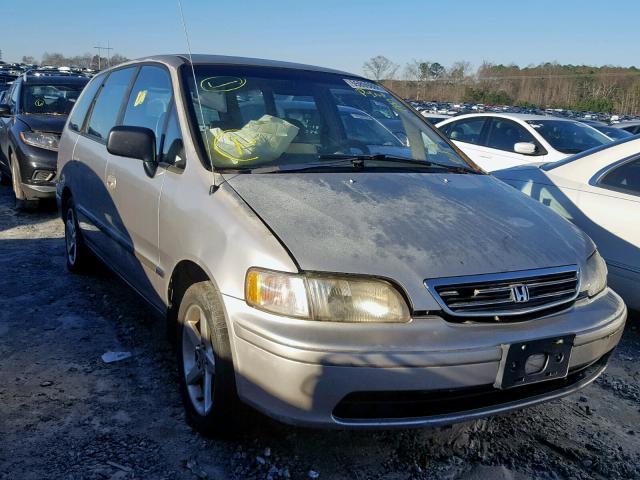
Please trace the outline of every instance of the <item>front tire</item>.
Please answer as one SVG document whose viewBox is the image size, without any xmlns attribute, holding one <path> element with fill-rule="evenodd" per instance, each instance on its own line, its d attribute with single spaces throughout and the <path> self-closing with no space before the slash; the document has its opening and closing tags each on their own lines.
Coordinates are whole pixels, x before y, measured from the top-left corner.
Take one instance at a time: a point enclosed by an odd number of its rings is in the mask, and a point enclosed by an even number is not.
<svg viewBox="0 0 640 480">
<path fill-rule="evenodd" d="M 91 253 L 85 244 L 80 231 L 73 199 L 69 197 L 63 205 L 65 228 L 65 248 L 67 269 L 73 273 L 86 273 L 89 269 L 92 263 L 92 258 Z"/>
<path fill-rule="evenodd" d="M 235 374 L 225 316 L 217 289 L 211 282 L 205 281 L 191 285 L 186 291 L 179 306 L 178 316 L 177 349 L 181 393 L 186 412 L 188 423 L 201 434 L 226 437 L 237 434 L 237 424 L 239 420 L 240 404 L 237 394 L 235 382 Z"/>
</svg>

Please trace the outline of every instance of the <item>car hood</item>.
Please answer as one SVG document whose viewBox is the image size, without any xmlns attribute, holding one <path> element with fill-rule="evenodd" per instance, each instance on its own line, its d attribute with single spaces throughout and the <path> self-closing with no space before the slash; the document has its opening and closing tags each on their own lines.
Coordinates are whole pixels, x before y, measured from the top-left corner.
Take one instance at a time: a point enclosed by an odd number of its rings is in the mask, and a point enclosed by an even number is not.
<svg viewBox="0 0 640 480">
<path fill-rule="evenodd" d="M 377 276 L 391 279 L 404 288 L 416 310 L 430 310 L 439 308 L 422 284 L 425 279 L 443 277 L 513 271 L 582 263 L 594 249 L 593 242 L 570 223 L 547 208 L 488 175 L 415 173 L 352 172 L 337 173 L 240 174 L 228 180 L 231 185 L 288 249 L 301 270 L 336 272 Z"/>
<path fill-rule="evenodd" d="M 67 115 L 50 115 L 28 114 L 20 114 L 18 119 L 28 125 L 31 130 L 38 131 L 42 131 L 56 133 L 61 133 L 67 120 Z"/>
</svg>

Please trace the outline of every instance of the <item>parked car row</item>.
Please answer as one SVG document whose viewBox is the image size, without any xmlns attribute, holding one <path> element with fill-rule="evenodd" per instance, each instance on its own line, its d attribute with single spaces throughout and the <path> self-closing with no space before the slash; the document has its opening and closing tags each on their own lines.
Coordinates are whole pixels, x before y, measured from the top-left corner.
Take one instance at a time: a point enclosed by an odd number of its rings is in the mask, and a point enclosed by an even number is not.
<svg viewBox="0 0 640 480">
<path fill-rule="evenodd" d="M 604 246 L 605 260 L 588 234 L 573 225 L 579 217 L 560 197 L 541 193 L 553 181 L 561 190 L 572 186 L 562 179 L 581 158 L 568 156 L 584 149 L 601 188 L 634 202 L 636 139 L 611 144 L 611 138 L 582 123 L 545 116 L 480 113 L 447 119 L 436 127 L 381 85 L 348 73 L 303 65 L 233 57 L 166 55 L 125 63 L 88 79 L 24 75 L 15 81 L 1 109 L 3 176 L 10 178 L 20 203 L 51 192 L 52 183 L 64 223 L 67 267 L 72 272 L 88 271 L 99 258 L 166 318 L 178 351 L 180 387 L 189 423 L 202 432 L 224 434 L 236 428 L 242 402 L 282 421 L 315 426 L 367 428 L 445 424 L 500 413 L 558 398 L 584 387 L 600 376 L 624 329 L 627 311 L 621 297 L 607 285 L 607 259 L 613 284 L 625 295 L 635 295 L 622 280 L 635 233 L 621 232 L 626 251 L 596 227 L 583 228 Z M 533 186 L 515 169 L 500 176 L 527 196 L 477 167 L 520 165 L 543 160 L 546 179 Z M 614 230 L 614 223 L 587 214 L 603 230 Z M 620 161 L 613 169 L 603 166 L 613 148 Z M 52 119 L 62 120 L 71 109 L 60 138 Z M 51 168 L 50 158 L 57 150 L 57 166 Z"/>
<path fill-rule="evenodd" d="M 640 117 L 633 115 L 624 115 L 610 114 L 599 112 L 577 111 L 566 109 L 556 108 L 527 107 L 508 105 L 491 105 L 479 103 L 475 103 L 462 102 L 458 103 L 452 102 L 429 102 L 407 99 L 406 101 L 414 108 L 424 114 L 439 114 L 451 116 L 472 113 L 508 113 L 538 115 L 548 115 L 580 121 L 588 121 L 597 122 L 607 125 L 614 125 L 619 123 L 636 122 L 640 122 Z"/>
<path fill-rule="evenodd" d="M 32 206 L 41 198 L 53 197 L 55 191 L 57 152 L 59 138 L 68 115 L 82 90 L 88 81 L 88 77 L 80 76 L 38 75 L 26 73 L 16 79 L 9 90 L 1 94 L 0 109 L 0 179 L 6 183 L 11 180 L 18 208 Z"/>
</svg>

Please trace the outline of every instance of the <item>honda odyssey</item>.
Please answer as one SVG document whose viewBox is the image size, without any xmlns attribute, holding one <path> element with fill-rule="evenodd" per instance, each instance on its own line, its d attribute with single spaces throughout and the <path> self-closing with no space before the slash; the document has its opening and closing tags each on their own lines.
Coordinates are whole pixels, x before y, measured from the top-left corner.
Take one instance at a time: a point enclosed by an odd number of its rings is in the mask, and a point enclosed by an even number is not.
<svg viewBox="0 0 640 480">
<path fill-rule="evenodd" d="M 73 272 L 87 271 L 97 256 L 169 320 L 175 332 L 182 394 L 189 422 L 201 432 L 228 433 L 243 402 L 281 421 L 306 425 L 361 428 L 439 425 L 500 413 L 558 398 L 590 384 L 601 374 L 622 333 L 626 317 L 625 304 L 606 284 L 606 266 L 591 240 L 564 218 L 483 172 L 409 106 L 379 84 L 348 73 L 303 65 L 235 57 L 170 55 L 152 57 L 119 65 L 95 76 L 77 100 L 59 144 L 57 197 L 65 227 L 67 268 Z M 382 102 L 398 114 L 402 132 L 388 128 L 359 107 L 359 96 Z"/>
</svg>

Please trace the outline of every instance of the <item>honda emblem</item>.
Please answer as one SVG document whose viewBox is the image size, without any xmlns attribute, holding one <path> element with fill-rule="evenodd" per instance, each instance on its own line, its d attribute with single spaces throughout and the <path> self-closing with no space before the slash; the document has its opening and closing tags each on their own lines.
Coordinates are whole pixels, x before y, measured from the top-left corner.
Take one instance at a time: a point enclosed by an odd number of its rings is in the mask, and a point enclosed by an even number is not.
<svg viewBox="0 0 640 480">
<path fill-rule="evenodd" d="M 511 285 L 511 293 L 513 300 L 517 303 L 523 303 L 529 301 L 529 291 L 527 286 L 522 284 L 518 285 Z"/>
</svg>

